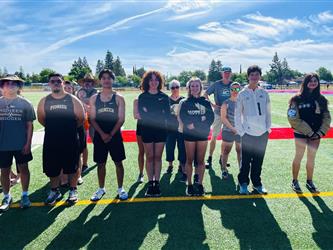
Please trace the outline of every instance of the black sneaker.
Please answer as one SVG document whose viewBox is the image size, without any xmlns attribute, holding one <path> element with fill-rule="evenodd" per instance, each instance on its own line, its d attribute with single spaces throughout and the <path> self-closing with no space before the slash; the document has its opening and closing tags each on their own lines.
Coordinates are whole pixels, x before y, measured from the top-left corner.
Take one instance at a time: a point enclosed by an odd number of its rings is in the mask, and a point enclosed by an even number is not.
<svg viewBox="0 0 333 250">
<path fill-rule="evenodd" d="M 205 165 L 206 169 L 210 169 L 212 165 L 212 158 L 210 155 L 207 160 Z"/>
<path fill-rule="evenodd" d="M 300 188 L 298 180 L 293 180 L 291 186 L 293 190 L 297 193 L 301 194 L 302 192 L 301 188 Z"/>
<path fill-rule="evenodd" d="M 154 194 L 154 189 L 153 191 L 154 187 L 153 183 L 154 185 L 153 181 L 150 181 L 148 185 L 148 187 L 145 194 L 145 197 L 152 197 Z"/>
<path fill-rule="evenodd" d="M 168 166 L 166 173 L 169 174 L 171 174 L 173 171 L 173 166 Z"/>
<path fill-rule="evenodd" d="M 195 194 L 194 188 L 193 185 L 189 185 L 187 186 L 186 195 L 189 196 L 194 196 Z"/>
<path fill-rule="evenodd" d="M 222 179 L 228 179 L 229 174 L 227 170 L 225 169 L 223 170 L 222 171 Z"/>
<path fill-rule="evenodd" d="M 307 180 L 306 185 L 306 186 L 311 193 L 320 193 L 320 192 L 314 184 L 312 180 Z"/>
<path fill-rule="evenodd" d="M 197 187 L 197 194 L 196 192 L 197 196 L 204 196 L 205 194 L 204 188 L 203 185 L 199 184 Z"/>
<path fill-rule="evenodd" d="M 86 173 L 89 168 L 87 165 L 83 165 L 82 168 L 82 173 Z"/>
<path fill-rule="evenodd" d="M 156 181 L 154 182 L 153 191 L 153 196 L 156 197 L 160 197 L 161 195 L 160 186 L 158 181 Z"/>
<path fill-rule="evenodd" d="M 196 184 L 200 183 L 199 182 L 199 175 L 198 174 L 194 174 L 193 178 L 193 182 Z"/>
<path fill-rule="evenodd" d="M 183 173 L 180 179 L 180 182 L 186 183 L 187 181 L 187 175 Z"/>
<path fill-rule="evenodd" d="M 50 191 L 48 196 L 44 203 L 47 205 L 54 205 L 56 202 L 61 200 L 62 199 L 62 195 L 60 191 L 57 188 L 56 190 L 52 190 Z"/>
</svg>

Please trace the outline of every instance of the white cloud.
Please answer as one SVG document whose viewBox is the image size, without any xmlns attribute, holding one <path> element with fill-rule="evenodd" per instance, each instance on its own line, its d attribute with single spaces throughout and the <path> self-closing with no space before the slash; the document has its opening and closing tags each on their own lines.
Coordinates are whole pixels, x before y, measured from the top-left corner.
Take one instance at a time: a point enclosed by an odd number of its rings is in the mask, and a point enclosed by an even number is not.
<svg viewBox="0 0 333 250">
<path fill-rule="evenodd" d="M 333 13 L 332 15 L 331 11 L 325 11 L 318 14 L 319 15 L 314 15 L 310 16 L 310 20 L 314 22 L 315 23 L 320 24 L 329 23 L 333 21 Z"/>
<path fill-rule="evenodd" d="M 93 31 L 87 32 L 83 34 L 70 37 L 60 40 L 52 44 L 45 49 L 39 52 L 37 55 L 41 56 L 50 52 L 55 51 L 63 47 L 85 38 L 100 34 L 101 33 L 108 31 L 115 31 L 124 28 L 124 26 L 128 27 L 127 24 L 131 21 L 145 17 L 158 13 L 164 10 L 164 8 L 160 8 L 155 10 L 125 18 L 110 25 L 104 28 L 95 30 Z"/>
<path fill-rule="evenodd" d="M 191 19 L 197 17 L 201 17 L 208 14 L 211 11 L 209 10 L 204 10 L 206 11 L 201 11 L 190 13 L 178 15 L 172 16 L 166 19 L 166 21 L 176 21 L 186 19 Z"/>
</svg>

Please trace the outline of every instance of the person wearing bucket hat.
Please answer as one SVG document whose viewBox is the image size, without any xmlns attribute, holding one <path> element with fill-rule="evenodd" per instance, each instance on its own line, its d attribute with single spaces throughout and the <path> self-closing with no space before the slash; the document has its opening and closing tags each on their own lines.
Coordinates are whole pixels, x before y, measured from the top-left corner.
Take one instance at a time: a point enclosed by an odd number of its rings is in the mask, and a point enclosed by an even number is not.
<svg viewBox="0 0 333 250">
<path fill-rule="evenodd" d="M 204 95 L 209 102 L 209 95 L 214 94 L 214 102 L 216 103 L 211 103 L 214 109 L 214 122 L 212 125 L 212 136 L 210 144 L 209 152 L 209 156 L 206 163 L 206 168 L 209 169 L 212 165 L 212 156 L 215 150 L 216 142 L 217 137 L 221 131 L 222 123 L 220 114 L 220 110 L 222 105 L 224 101 L 230 98 L 230 90 L 231 80 L 230 80 L 232 73 L 231 67 L 227 66 L 222 67 L 221 77 L 222 79 L 212 84 L 206 91 Z"/>
<path fill-rule="evenodd" d="M 95 88 L 97 81 L 93 75 L 91 74 L 93 73 L 87 73 L 84 77 L 84 78 L 79 80 L 78 83 L 79 83 L 81 87 L 77 92 L 76 94 L 77 96 L 83 104 L 85 111 L 87 117 L 88 123 L 84 123 L 86 124 L 86 129 L 89 130 L 89 135 L 92 140 L 93 140 L 94 132 L 95 132 L 93 126 L 90 126 L 89 119 L 88 115 L 90 106 L 89 101 L 92 96 L 98 92 Z M 88 163 L 88 151 L 87 147 L 85 147 L 82 154 L 82 173 L 86 172 L 89 168 Z"/>
<path fill-rule="evenodd" d="M 59 189 L 59 177 L 62 169 L 64 174 L 68 174 L 70 181 L 70 189 L 67 201 L 70 205 L 78 201 L 77 186 L 77 173 L 80 154 L 79 149 L 78 128 L 83 125 L 84 117 L 84 109 L 78 98 L 64 91 L 64 81 L 62 75 L 57 73 L 53 73 L 49 75 L 49 83 L 52 93 L 41 99 L 38 105 L 37 113 L 39 122 L 44 126 L 45 130 L 43 148 L 43 171 L 50 180 L 51 190 L 45 202 L 48 205 L 52 205 L 57 201 L 63 199 Z"/>
<path fill-rule="evenodd" d="M 28 164 L 33 158 L 31 152 L 31 146 L 33 131 L 33 121 L 36 119 L 35 112 L 31 103 L 23 97 L 18 95 L 18 90 L 22 88 L 24 81 L 15 75 L 8 75 L 0 79 L 0 86 L 3 91 L 3 95 L 0 99 L 0 158 L 1 182 L 4 198 L 0 207 L 0 212 L 3 212 L 9 209 L 12 199 L 10 192 L 10 177 L 12 161 L 14 157 L 15 159 L 17 167 L 21 175 L 22 193 L 20 204 L 22 208 L 30 207 L 30 201 L 28 197 L 28 191 L 30 179 L 30 173 L 28 168 Z"/>
</svg>

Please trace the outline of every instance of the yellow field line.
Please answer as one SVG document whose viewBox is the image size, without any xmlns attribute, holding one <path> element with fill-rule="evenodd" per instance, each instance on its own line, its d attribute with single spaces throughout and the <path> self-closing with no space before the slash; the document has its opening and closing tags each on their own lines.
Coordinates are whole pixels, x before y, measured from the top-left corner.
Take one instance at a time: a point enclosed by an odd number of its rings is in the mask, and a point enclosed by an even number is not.
<svg viewBox="0 0 333 250">
<path fill-rule="evenodd" d="M 118 199 L 107 199 L 101 200 L 97 202 L 93 202 L 89 200 L 81 200 L 76 203 L 75 206 L 89 205 L 93 204 L 102 205 L 116 204 L 123 203 L 139 203 L 152 202 L 187 201 L 195 201 L 224 200 L 252 199 L 264 198 L 265 199 L 286 199 L 290 198 L 313 197 L 317 196 L 324 197 L 333 197 L 333 192 L 322 192 L 317 194 L 309 193 L 298 194 L 294 193 L 286 193 L 261 195 L 257 194 L 245 195 L 215 195 L 217 196 L 210 195 L 206 195 L 202 197 L 189 197 L 185 196 L 175 197 L 162 197 L 140 198 L 130 198 L 125 201 L 121 201 Z M 40 207 L 47 206 L 42 202 L 34 202 L 30 205 L 33 207 Z M 53 206 L 68 206 L 68 204 L 64 201 L 59 201 Z M 15 203 L 10 206 L 13 208 L 19 208 L 19 203 Z"/>
</svg>

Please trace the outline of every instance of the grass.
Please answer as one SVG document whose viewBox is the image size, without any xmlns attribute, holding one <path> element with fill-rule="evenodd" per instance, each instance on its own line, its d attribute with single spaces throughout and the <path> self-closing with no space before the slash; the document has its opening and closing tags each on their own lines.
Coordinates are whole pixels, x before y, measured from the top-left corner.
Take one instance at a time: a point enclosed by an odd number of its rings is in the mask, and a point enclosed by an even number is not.
<svg viewBox="0 0 333 250">
<path fill-rule="evenodd" d="M 333 228 L 333 197 L 310 197 L 308 198 L 273 199 L 218 200 L 212 201 L 180 201 L 135 203 L 65 207 L 34 207 L 27 210 L 12 209 L 0 216 L 0 226 L 3 231 L 0 235 L 0 249 L 76 249 L 80 248 L 95 249 L 209 249 L 331 249 Z M 271 140 L 268 145 L 262 173 L 263 182 L 270 193 L 291 193 L 291 163 L 294 152 L 293 140 Z M 220 143 L 219 141 L 213 159 L 213 169 L 205 173 L 204 185 L 207 193 L 212 195 L 237 194 L 236 188 L 238 171 L 234 150 L 230 157 L 230 179 L 221 180 L 218 162 Z M 333 165 L 332 140 L 323 139 L 317 155 L 314 181 L 322 191 L 332 191 L 331 165 Z M 125 177 L 124 188 L 128 190 L 131 197 L 143 197 L 147 184 L 135 184 L 138 172 L 137 160 L 137 147 L 135 143 L 126 143 Z M 31 200 L 35 202 L 45 200 L 48 189 L 48 181 L 42 172 L 42 149 L 38 148 L 33 152 L 34 158 L 30 165 L 31 175 Z M 185 196 L 185 184 L 179 182 L 179 175 L 162 174 L 161 185 L 163 196 Z M 79 187 L 79 196 L 81 200 L 89 199 L 98 186 L 96 168 L 92 168 L 90 172 L 84 176 L 84 184 Z M 107 170 L 107 193 L 104 199 L 113 199 L 116 195 L 116 181 L 114 165 L 109 159 Z M 273 111 L 282 114 L 286 114 L 286 104 L 290 96 L 271 94 Z M 135 129 L 135 124 L 131 118 L 132 114 L 127 114 L 125 129 Z M 130 109 L 135 93 L 125 93 L 128 113 Z M 300 177 L 301 186 L 305 192 L 305 167 L 303 162 Z M 20 186 L 16 185 L 12 190 L 13 199 L 18 201 L 20 196 Z M 273 123 L 287 126 L 282 117 L 273 115 Z M 89 160 L 92 166 L 92 146 L 89 145 Z M 40 96 L 30 99 L 36 104 Z M 163 160 L 163 173 L 168 165 Z M 66 198 L 67 193 L 63 190 Z"/>
</svg>

